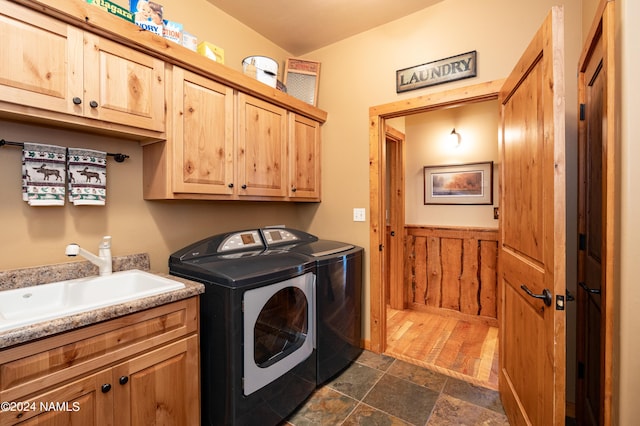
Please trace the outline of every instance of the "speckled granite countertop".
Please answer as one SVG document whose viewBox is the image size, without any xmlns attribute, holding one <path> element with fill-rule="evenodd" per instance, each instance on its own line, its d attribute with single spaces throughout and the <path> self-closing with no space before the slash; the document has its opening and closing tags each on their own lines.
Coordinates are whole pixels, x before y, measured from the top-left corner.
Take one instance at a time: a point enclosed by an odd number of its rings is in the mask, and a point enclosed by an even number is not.
<svg viewBox="0 0 640 426">
<path fill-rule="evenodd" d="M 184 283 L 185 288 L 89 311 L 5 331 L 0 331 L 0 349 L 23 343 L 40 338 L 118 317 L 198 295 L 204 292 L 204 284 L 165 274 L 156 274 L 170 279 Z M 87 261 L 83 261 L 4 271 L 0 271 L 0 291 L 72 279 L 81 278 L 98 274 L 98 268 Z M 135 269 L 149 271 L 150 267 L 149 257 L 146 253 L 117 257 L 113 258 L 113 272 Z"/>
</svg>

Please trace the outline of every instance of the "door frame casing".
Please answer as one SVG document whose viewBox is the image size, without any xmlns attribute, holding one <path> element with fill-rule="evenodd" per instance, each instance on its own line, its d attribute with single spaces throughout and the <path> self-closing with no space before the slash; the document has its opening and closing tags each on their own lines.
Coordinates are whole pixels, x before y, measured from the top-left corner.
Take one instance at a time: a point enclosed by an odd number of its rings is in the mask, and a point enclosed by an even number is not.
<svg viewBox="0 0 640 426">
<path fill-rule="evenodd" d="M 388 198 L 386 207 L 388 211 L 388 227 L 386 240 L 389 244 L 385 260 L 388 264 L 388 268 L 385 268 L 385 291 L 389 288 L 388 300 L 392 309 L 403 310 L 408 302 L 403 279 L 405 222 L 405 171 L 406 149 L 405 134 L 387 125 L 385 125 L 385 145 L 388 167 L 388 187 L 385 193 Z"/>
<path fill-rule="evenodd" d="M 384 246 L 386 225 L 385 211 L 386 205 L 385 189 L 386 179 L 386 119 L 426 112 L 478 102 L 496 100 L 505 80 L 495 80 L 445 91 L 372 107 L 369 110 L 369 147 L 370 157 L 369 176 L 370 198 L 370 336 L 369 350 L 380 354 L 386 349 L 386 316 L 385 289 L 383 281 L 386 271 Z"/>
</svg>

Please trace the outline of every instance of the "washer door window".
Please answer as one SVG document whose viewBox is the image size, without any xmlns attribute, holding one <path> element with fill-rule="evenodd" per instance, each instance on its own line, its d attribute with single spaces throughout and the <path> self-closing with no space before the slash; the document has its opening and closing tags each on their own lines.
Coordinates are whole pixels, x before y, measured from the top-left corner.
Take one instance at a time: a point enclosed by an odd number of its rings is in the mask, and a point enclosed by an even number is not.
<svg viewBox="0 0 640 426">
<path fill-rule="evenodd" d="M 313 322 L 315 274 L 309 273 L 282 282 L 244 292 L 244 380 L 243 391 L 245 395 L 249 395 L 277 379 L 308 358 L 313 353 L 314 331 L 315 327 Z"/>
</svg>

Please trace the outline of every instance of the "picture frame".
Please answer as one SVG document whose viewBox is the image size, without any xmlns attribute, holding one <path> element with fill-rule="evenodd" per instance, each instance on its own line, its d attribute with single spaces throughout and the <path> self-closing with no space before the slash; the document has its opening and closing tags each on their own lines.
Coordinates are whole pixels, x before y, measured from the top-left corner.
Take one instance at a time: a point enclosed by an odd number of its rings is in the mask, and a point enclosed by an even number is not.
<svg viewBox="0 0 640 426">
<path fill-rule="evenodd" d="M 482 162 L 453 165 L 424 166 L 424 205 L 493 205 L 493 161 L 488 162 Z"/>
</svg>

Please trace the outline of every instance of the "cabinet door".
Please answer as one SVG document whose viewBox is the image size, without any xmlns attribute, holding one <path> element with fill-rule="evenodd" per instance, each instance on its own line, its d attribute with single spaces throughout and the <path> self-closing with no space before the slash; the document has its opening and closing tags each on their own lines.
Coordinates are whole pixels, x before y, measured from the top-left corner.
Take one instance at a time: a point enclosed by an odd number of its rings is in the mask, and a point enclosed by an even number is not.
<svg viewBox="0 0 640 426">
<path fill-rule="evenodd" d="M 165 131 L 164 62 L 140 52 L 89 33 L 85 33 L 84 68 L 84 82 L 85 94 L 83 102 L 85 116 L 106 121 L 157 131 Z"/>
<path fill-rule="evenodd" d="M 76 426 L 109 425 L 113 424 L 112 417 L 113 407 L 112 394 L 106 387 L 103 392 L 102 386 L 109 383 L 111 376 L 110 371 L 104 371 L 73 382 L 32 398 L 21 399 L 18 406 L 23 410 L 0 411 L 0 425 L 5 426 L 10 425 L 33 426 Z"/>
<path fill-rule="evenodd" d="M 0 87 L 0 109 L 13 110 L 22 106 L 72 114 L 82 114 L 82 106 L 73 103 L 73 98 L 81 99 L 83 95 L 82 76 L 82 31 L 66 24 L 10 2 L 0 0 Z M 12 104 L 5 106 L 4 102 Z"/>
<path fill-rule="evenodd" d="M 113 372 L 114 424 L 123 426 L 136 425 L 199 425 L 200 421 L 198 336 L 191 336 L 114 367 Z"/>
<path fill-rule="evenodd" d="M 182 193 L 223 194 L 231 195 L 234 191 L 233 163 L 234 133 L 234 102 L 232 89 L 175 66 L 173 72 L 173 128 L 172 132 L 174 157 L 173 166 L 173 192 Z"/>
<path fill-rule="evenodd" d="M 289 155 L 289 177 L 290 181 L 289 196 L 293 198 L 302 198 L 320 201 L 320 165 L 321 161 L 320 150 L 320 124 L 313 120 L 291 113 L 290 116 L 289 144 L 290 148 Z"/>
<path fill-rule="evenodd" d="M 287 114 L 286 110 L 242 93 L 238 93 L 238 112 L 239 128 L 237 152 L 239 195 L 285 197 L 288 191 L 286 158 L 287 140 L 286 132 L 287 128 Z"/>
</svg>

